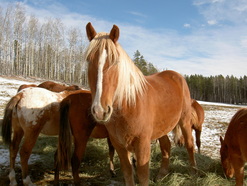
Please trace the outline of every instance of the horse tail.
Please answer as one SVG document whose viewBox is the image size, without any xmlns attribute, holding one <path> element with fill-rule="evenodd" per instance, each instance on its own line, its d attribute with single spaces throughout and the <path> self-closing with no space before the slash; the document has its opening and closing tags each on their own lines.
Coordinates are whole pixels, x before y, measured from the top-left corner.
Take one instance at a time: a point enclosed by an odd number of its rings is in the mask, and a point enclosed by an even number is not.
<svg viewBox="0 0 247 186">
<path fill-rule="evenodd" d="M 60 125 L 59 129 L 58 150 L 57 156 L 58 163 L 60 168 L 64 170 L 68 170 L 71 164 L 71 160 L 72 144 L 72 136 L 70 126 L 69 117 L 69 113 L 70 103 L 68 99 L 65 99 L 61 102 L 60 107 Z"/>
<path fill-rule="evenodd" d="M 22 93 L 19 93 L 10 99 L 10 100 L 7 104 L 4 111 L 4 116 L 2 122 L 2 137 L 4 144 L 9 145 L 10 145 L 11 141 L 12 127 L 12 116 L 13 110 L 19 102 L 22 97 Z"/>
<path fill-rule="evenodd" d="M 174 143 L 179 146 L 183 146 L 185 143 L 184 138 L 182 134 L 181 128 L 179 124 L 177 124 L 175 128 L 172 130 Z"/>
</svg>

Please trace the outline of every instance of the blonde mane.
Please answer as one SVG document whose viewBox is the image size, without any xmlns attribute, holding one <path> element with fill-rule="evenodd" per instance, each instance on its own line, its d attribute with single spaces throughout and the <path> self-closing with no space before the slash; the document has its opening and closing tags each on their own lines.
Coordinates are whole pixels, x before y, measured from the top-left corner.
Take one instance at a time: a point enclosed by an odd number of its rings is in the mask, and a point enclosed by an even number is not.
<svg viewBox="0 0 247 186">
<path fill-rule="evenodd" d="M 146 89 L 147 81 L 142 73 L 123 49 L 118 42 L 114 44 L 107 33 L 98 33 L 92 41 L 91 41 L 86 53 L 86 61 L 94 61 L 96 57 L 102 54 L 105 49 L 107 52 L 107 56 L 109 64 L 109 69 L 113 65 L 118 65 L 118 83 L 115 94 L 114 101 L 118 101 L 117 102 L 120 109 L 124 100 L 129 105 L 135 105 L 137 96 L 142 96 Z"/>
</svg>

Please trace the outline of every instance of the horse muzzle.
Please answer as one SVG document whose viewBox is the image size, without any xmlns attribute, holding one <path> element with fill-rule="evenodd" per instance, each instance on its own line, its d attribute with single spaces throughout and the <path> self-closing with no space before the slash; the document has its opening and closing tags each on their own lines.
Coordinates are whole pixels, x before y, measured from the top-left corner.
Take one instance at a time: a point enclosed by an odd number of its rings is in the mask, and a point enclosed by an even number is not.
<svg viewBox="0 0 247 186">
<path fill-rule="evenodd" d="M 105 123 L 110 120 L 110 118 L 112 114 L 113 108 L 111 106 L 107 106 L 105 109 L 100 106 L 94 105 L 91 108 L 91 110 L 92 114 L 96 121 L 101 123 Z"/>
</svg>

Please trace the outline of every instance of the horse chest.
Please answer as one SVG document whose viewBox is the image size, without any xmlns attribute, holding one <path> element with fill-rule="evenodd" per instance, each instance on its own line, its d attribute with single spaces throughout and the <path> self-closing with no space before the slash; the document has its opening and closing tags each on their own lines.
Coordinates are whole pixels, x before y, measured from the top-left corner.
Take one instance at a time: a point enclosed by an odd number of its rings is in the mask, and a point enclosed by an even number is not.
<svg viewBox="0 0 247 186">
<path fill-rule="evenodd" d="M 107 129 L 111 137 L 115 142 L 119 144 L 119 145 L 124 147 L 130 151 L 133 151 L 133 143 L 136 138 L 138 135 L 138 133 L 134 132 L 133 128 L 129 127 L 125 126 L 127 125 L 123 125 L 120 123 L 113 123 L 108 125 L 107 124 Z"/>
</svg>

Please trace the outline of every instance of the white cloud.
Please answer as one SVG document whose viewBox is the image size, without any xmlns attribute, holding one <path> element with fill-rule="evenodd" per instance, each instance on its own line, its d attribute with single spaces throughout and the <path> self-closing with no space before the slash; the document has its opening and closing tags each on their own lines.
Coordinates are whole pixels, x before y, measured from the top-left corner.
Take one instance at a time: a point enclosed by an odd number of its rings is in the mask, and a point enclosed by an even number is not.
<svg viewBox="0 0 247 186">
<path fill-rule="evenodd" d="M 186 23 L 184 25 L 185 28 L 190 28 L 192 26 L 190 24 Z"/>
<path fill-rule="evenodd" d="M 245 0 L 194 0 L 194 4 L 198 9 L 201 15 L 202 14 L 205 18 L 205 20 L 214 20 L 218 22 L 238 24 L 246 23 L 247 11 L 247 1 Z"/>
<path fill-rule="evenodd" d="M 210 20 L 206 22 L 210 25 L 216 25 L 217 23 L 217 21 L 215 20 Z"/>
<path fill-rule="evenodd" d="M 247 26 L 241 21 L 234 20 L 238 18 L 237 14 L 233 14 L 234 17 L 229 20 L 230 14 L 229 10 L 237 6 L 237 4 L 233 3 L 235 6 L 231 8 L 227 7 L 231 4 L 229 0 L 212 1 L 206 0 L 198 0 L 196 5 L 205 17 L 205 20 L 209 20 L 203 27 L 190 29 L 191 33 L 186 35 L 182 35 L 174 30 L 154 30 L 151 28 L 147 29 L 133 25 L 119 22 L 118 25 L 120 29 L 120 43 L 130 56 L 132 58 L 135 51 L 139 50 L 146 60 L 153 63 L 157 67 L 160 69 L 171 69 L 183 74 L 189 74 L 216 75 L 220 74 L 225 75 L 230 75 L 241 76 L 246 75 L 246 70 L 247 52 L 246 54 L 247 42 L 246 34 L 247 32 Z M 31 7 L 26 4 L 26 9 L 29 14 L 33 14 L 41 20 L 45 20 L 46 17 L 59 17 L 67 27 L 80 27 L 85 34 L 85 26 L 90 20 L 97 31 L 109 32 L 111 29 L 114 23 L 91 16 L 71 12 L 62 6 L 58 6 L 54 9 L 52 5 L 44 8 L 35 8 Z M 234 27 L 229 25 L 223 25 L 219 27 L 208 27 L 207 24 L 216 25 L 223 20 L 219 17 L 224 17 L 225 20 L 231 21 L 231 20 L 235 21 Z M 190 24 L 185 23 L 184 27 L 189 28 Z M 240 3 L 241 0 L 233 0 L 235 1 Z M 200 10 L 203 5 L 204 10 Z M 241 14 L 246 14 L 243 10 Z M 218 10 L 218 8 L 223 8 L 222 10 Z M 246 6 L 247 2 L 243 1 Z"/>
<path fill-rule="evenodd" d="M 129 13 L 135 16 L 146 18 L 148 16 L 139 12 L 133 11 L 132 11 L 130 12 Z"/>
</svg>

